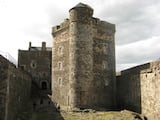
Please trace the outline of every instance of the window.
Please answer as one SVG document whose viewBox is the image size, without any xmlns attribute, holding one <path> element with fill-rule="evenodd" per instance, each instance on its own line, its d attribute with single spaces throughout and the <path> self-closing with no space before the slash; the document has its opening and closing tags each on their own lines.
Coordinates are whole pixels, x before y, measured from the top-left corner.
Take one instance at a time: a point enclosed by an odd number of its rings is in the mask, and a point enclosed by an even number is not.
<svg viewBox="0 0 160 120">
<path fill-rule="evenodd" d="M 18 96 L 18 101 L 21 102 L 21 98 L 22 97 Z"/>
<path fill-rule="evenodd" d="M 60 77 L 59 76 L 58 81 L 59 85 L 62 86 L 62 78 Z"/>
<path fill-rule="evenodd" d="M 109 81 L 110 80 L 106 79 L 103 81 L 105 82 L 105 86 L 108 86 L 109 85 Z"/>
<path fill-rule="evenodd" d="M 102 67 L 103 69 L 107 69 L 108 65 L 107 61 L 103 61 L 102 63 Z"/>
<path fill-rule="evenodd" d="M 20 68 L 23 70 L 25 70 L 26 66 L 24 65 L 20 65 Z"/>
<path fill-rule="evenodd" d="M 63 53 L 63 47 L 61 45 L 58 49 L 58 55 L 62 55 Z"/>
<path fill-rule="evenodd" d="M 31 67 L 31 68 L 35 69 L 37 66 L 36 62 L 34 61 L 32 61 L 30 65 Z"/>
<path fill-rule="evenodd" d="M 46 90 L 47 88 L 47 82 L 45 81 L 44 80 L 41 84 L 41 88 L 42 90 Z"/>
<path fill-rule="evenodd" d="M 43 104 L 43 99 L 41 99 L 40 102 L 40 104 Z"/>
<path fill-rule="evenodd" d="M 62 62 L 58 62 L 58 69 L 61 70 L 62 70 Z"/>
<path fill-rule="evenodd" d="M 109 44 L 105 43 L 103 45 L 103 53 L 106 54 L 108 53 L 108 45 Z"/>
<path fill-rule="evenodd" d="M 60 29 L 60 26 L 58 25 L 56 26 L 57 30 Z"/>
</svg>

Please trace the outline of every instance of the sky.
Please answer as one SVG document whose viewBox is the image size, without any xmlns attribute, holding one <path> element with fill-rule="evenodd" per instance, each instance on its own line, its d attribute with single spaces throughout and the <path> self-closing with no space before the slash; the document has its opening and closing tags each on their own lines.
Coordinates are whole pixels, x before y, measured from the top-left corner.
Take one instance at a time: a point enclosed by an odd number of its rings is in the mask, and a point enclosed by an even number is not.
<svg viewBox="0 0 160 120">
<path fill-rule="evenodd" d="M 126 69 L 141 64 L 159 59 L 160 57 L 159 50 L 160 52 L 160 12 L 160 0 L 80 0 L 19 0 L 0 0 L 0 53 L 6 53 L 10 55 L 17 60 L 18 53 L 18 49 L 27 50 L 29 45 L 30 40 L 32 42 L 32 46 L 41 46 L 42 41 L 47 41 L 47 46 L 51 47 L 52 43 L 51 28 L 61 23 L 64 19 L 69 17 L 69 9 L 71 8 L 80 2 L 90 5 L 94 10 L 94 14 L 93 16 L 114 24 L 116 25 L 116 32 L 115 36 L 116 48 L 116 70 L 118 71 Z"/>
</svg>

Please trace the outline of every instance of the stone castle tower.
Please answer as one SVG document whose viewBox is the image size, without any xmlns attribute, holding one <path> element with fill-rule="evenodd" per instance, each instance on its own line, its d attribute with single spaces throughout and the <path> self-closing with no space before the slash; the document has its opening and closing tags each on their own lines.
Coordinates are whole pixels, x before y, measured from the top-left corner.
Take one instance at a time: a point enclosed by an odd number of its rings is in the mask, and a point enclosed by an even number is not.
<svg viewBox="0 0 160 120">
<path fill-rule="evenodd" d="M 86 108 L 99 109 L 99 108 L 112 109 L 115 107 L 116 83 L 115 82 L 115 42 L 114 38 L 115 30 L 115 25 L 104 21 L 102 21 L 97 18 L 92 17 L 93 13 L 93 9 L 89 6 L 80 2 L 79 4 L 69 10 L 70 18 L 65 20 L 64 22 L 59 25 L 52 28 L 53 41 L 52 58 L 52 98 L 56 103 L 60 105 L 61 109 L 71 109 L 78 108 L 82 109 Z"/>
</svg>

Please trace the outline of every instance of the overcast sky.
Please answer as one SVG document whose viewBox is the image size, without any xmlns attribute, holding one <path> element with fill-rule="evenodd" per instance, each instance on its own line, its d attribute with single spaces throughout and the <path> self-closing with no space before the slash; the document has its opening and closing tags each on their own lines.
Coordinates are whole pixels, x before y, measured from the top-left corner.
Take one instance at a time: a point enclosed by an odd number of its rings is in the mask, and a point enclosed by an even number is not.
<svg viewBox="0 0 160 120">
<path fill-rule="evenodd" d="M 160 57 L 160 9 L 160 0 L 80 0 L 18 0 L 0 0 L 0 52 L 7 52 L 17 60 L 18 49 L 28 49 L 29 40 L 31 41 L 33 46 L 41 46 L 41 41 L 46 41 L 48 46 L 52 46 L 51 27 L 61 23 L 64 19 L 69 17 L 68 10 L 80 2 L 90 5 L 94 10 L 94 16 L 106 21 L 116 24 L 116 65 L 117 71 L 122 70 L 127 68 L 154 60 L 159 59 Z"/>
</svg>

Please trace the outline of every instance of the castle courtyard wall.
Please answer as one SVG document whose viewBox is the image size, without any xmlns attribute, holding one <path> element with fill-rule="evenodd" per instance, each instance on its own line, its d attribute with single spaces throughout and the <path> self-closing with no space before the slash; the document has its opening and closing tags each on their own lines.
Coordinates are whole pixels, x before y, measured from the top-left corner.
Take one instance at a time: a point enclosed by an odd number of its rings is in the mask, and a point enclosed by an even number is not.
<svg viewBox="0 0 160 120">
<path fill-rule="evenodd" d="M 6 111 L 6 104 L 8 95 L 7 94 L 7 83 L 8 85 L 7 81 L 8 71 L 7 72 L 8 68 L 8 63 L 7 65 L 6 59 L 1 56 L 0 57 L 0 120 L 4 120 L 6 112 L 5 109 Z"/>
<path fill-rule="evenodd" d="M 153 62 L 142 65 L 122 71 L 120 76 L 117 76 L 117 94 L 118 108 L 125 109 L 127 109 L 144 114 L 149 120 L 159 120 L 160 118 L 159 112 L 160 110 L 160 86 L 159 88 L 160 82 L 160 60 Z"/>
<path fill-rule="evenodd" d="M 11 63 L 7 60 L 1 56 L 0 57 L 1 64 L 0 69 L 3 70 L 3 74 L 0 80 L 0 81 L 4 81 L 2 82 L 4 83 L 0 82 L 0 87 L 2 84 L 3 88 L 0 89 L 2 92 L 3 90 L 3 95 L 1 101 L 3 107 L 2 112 L 2 120 L 16 120 L 17 117 L 19 113 L 24 112 L 22 111 L 26 108 L 28 101 L 29 103 L 30 98 L 31 82 L 31 77 L 20 69 L 16 68 L 16 66 Z"/>
</svg>

